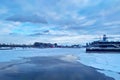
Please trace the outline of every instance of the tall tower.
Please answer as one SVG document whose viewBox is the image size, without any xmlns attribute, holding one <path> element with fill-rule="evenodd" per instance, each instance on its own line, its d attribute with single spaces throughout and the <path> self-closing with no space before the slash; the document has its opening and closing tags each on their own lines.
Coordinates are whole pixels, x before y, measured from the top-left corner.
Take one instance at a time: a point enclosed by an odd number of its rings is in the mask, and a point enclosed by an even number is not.
<svg viewBox="0 0 120 80">
<path fill-rule="evenodd" d="M 107 40 L 107 38 L 105 34 L 103 36 L 103 41 L 106 42 Z"/>
</svg>

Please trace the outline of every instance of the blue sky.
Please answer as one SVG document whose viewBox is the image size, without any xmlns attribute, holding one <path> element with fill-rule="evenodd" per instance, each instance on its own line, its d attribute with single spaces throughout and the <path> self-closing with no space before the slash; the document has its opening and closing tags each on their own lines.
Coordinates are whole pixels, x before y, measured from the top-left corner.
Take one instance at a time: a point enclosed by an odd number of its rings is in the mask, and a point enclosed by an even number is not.
<svg viewBox="0 0 120 80">
<path fill-rule="evenodd" d="M 61 44 L 84 43 L 88 41 L 93 40 L 93 38 L 98 37 L 104 34 L 111 35 L 115 35 L 119 36 L 120 34 L 120 4 L 120 0 L 1 0 L 0 5 L 0 30 L 1 28 L 0 35 L 0 42 L 3 43 L 32 43 L 36 41 L 43 42 L 56 42 Z"/>
</svg>

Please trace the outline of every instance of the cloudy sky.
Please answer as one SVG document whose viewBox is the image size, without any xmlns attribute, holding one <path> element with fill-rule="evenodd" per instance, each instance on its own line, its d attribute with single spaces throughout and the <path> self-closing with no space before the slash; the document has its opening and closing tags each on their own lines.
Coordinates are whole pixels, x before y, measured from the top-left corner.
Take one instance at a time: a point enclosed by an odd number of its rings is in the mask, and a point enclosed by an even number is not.
<svg viewBox="0 0 120 80">
<path fill-rule="evenodd" d="M 93 38 L 100 36 L 104 34 L 111 35 L 120 35 L 120 4 L 120 0 L 1 0 L 0 5 L 0 43 L 32 43 L 36 41 L 43 42 L 56 42 L 62 44 L 83 43 L 89 41 Z"/>
</svg>

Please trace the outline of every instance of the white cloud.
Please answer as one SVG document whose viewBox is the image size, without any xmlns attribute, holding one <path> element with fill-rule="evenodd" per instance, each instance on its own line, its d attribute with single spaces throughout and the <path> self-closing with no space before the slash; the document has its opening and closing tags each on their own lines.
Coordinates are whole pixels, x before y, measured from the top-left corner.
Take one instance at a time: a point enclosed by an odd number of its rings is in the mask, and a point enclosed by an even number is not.
<svg viewBox="0 0 120 80">
<path fill-rule="evenodd" d="M 51 23 L 58 23 L 63 24 L 60 22 L 65 22 L 63 21 L 75 24 L 76 24 L 76 21 L 78 25 L 78 22 L 86 18 L 86 16 L 82 16 L 78 13 L 79 11 L 80 10 L 86 7 L 90 6 L 94 6 L 100 3 L 102 1 L 100 0 L 95 1 L 89 0 L 58 0 L 60 1 L 56 0 L 48 1 L 43 0 L 39 0 L 33 1 L 25 0 L 23 1 L 16 1 L 20 6 L 23 10 L 23 12 L 27 12 L 35 14 L 42 16 L 43 16 L 49 20 L 48 22 Z"/>
<path fill-rule="evenodd" d="M 0 21 L 0 23 L 1 29 L 0 34 L 2 34 L 2 35 L 11 33 L 13 29 L 17 27 L 17 26 L 21 24 L 18 22 L 12 22 L 4 21 Z"/>
<path fill-rule="evenodd" d="M 120 25 L 120 21 L 110 21 L 112 22 L 107 22 L 102 25 L 109 26 L 116 25 Z"/>
<path fill-rule="evenodd" d="M 82 24 L 80 25 L 82 26 L 90 26 L 95 24 L 96 22 L 96 20 L 90 20 Z"/>
<path fill-rule="evenodd" d="M 95 40 L 93 39 L 99 36 L 97 35 L 93 35 L 95 36 L 89 35 L 73 35 L 75 36 L 70 35 L 72 36 L 68 36 L 58 37 L 52 38 L 51 41 L 60 43 L 65 44 L 65 43 L 72 44 L 86 44 L 84 43 L 88 42 Z"/>
<path fill-rule="evenodd" d="M 82 34 L 100 34 L 107 33 L 107 31 L 112 34 L 112 29 L 114 29 L 114 31 L 119 32 L 118 27 L 114 28 L 108 27 L 103 27 L 106 26 L 116 25 L 120 24 L 119 18 L 118 20 L 114 21 L 109 21 L 106 17 L 111 17 L 109 18 L 116 16 L 115 12 L 119 13 L 120 8 L 117 4 L 117 8 L 114 4 L 113 8 L 112 5 L 109 1 L 97 0 L 96 1 L 90 0 L 47 0 L 14 0 L 13 4 L 18 5 L 15 7 L 20 9 L 19 12 L 17 12 L 15 8 L 15 11 L 12 6 L 8 6 L 11 8 L 9 8 L 11 13 L 15 12 L 19 13 L 19 14 L 32 15 L 36 15 L 41 16 L 47 20 L 49 24 L 43 25 L 39 24 L 39 25 L 34 24 L 30 24 L 15 22 L 8 22 L 0 21 L 1 30 L 0 34 L 3 35 L 5 35 L 12 32 L 14 30 L 22 31 L 17 33 L 23 33 L 23 35 L 22 36 L 18 35 L 20 36 L 16 35 L 13 39 L 13 36 L 7 36 L 7 38 L 4 37 L 5 36 L 0 36 L 3 41 L 9 39 L 9 41 L 14 42 L 14 41 L 17 42 L 32 42 L 36 41 L 45 42 L 50 42 L 69 43 L 79 43 L 87 41 L 89 41 L 91 36 L 93 35 L 86 36 L 88 35 L 79 35 Z M 49 32 L 39 37 L 27 37 L 24 35 L 34 32 L 42 32 L 46 30 L 49 30 Z M 101 25 L 102 20 L 101 20 L 101 16 L 102 16 L 106 18 L 105 22 L 106 21 L 103 26 L 99 27 Z M 0 15 L 8 12 L 4 8 L 0 10 Z M 100 9 L 101 13 L 96 13 L 97 9 Z M 99 5 L 101 2 L 108 5 Z M 52 35 L 65 35 L 63 36 L 50 36 Z M 113 14 L 115 16 L 107 16 Z M 96 26 L 91 28 L 92 25 Z M 18 15 L 15 13 L 12 15 Z M 100 17 L 94 17 L 96 16 L 100 16 Z M 92 14 L 88 14 L 88 13 L 92 13 Z M 115 1 L 112 2 L 116 3 Z M 95 24 L 97 24 L 97 25 L 93 25 Z M 105 11 L 104 9 L 105 7 Z M 106 9 L 107 7 L 107 11 Z"/>
</svg>

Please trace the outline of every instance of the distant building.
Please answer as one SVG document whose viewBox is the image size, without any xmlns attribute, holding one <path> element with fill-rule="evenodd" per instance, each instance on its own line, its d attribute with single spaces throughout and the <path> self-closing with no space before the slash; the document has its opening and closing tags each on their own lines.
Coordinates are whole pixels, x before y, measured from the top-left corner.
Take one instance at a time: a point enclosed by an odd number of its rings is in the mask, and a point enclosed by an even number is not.
<svg viewBox="0 0 120 80">
<path fill-rule="evenodd" d="M 57 47 L 57 43 L 53 44 L 49 43 L 47 43 L 35 42 L 34 45 L 34 47 L 41 48 L 52 48 Z"/>
</svg>

